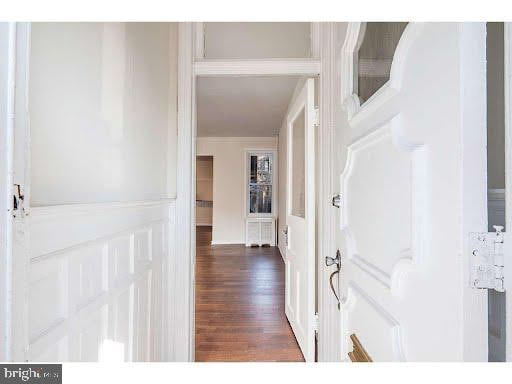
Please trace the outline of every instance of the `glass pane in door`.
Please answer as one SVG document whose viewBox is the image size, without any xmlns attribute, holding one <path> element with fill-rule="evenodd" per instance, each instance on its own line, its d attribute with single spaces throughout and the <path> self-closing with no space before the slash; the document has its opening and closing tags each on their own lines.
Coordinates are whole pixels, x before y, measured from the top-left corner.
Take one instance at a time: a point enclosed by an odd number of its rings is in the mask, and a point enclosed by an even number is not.
<svg viewBox="0 0 512 384">
<path fill-rule="evenodd" d="M 291 183 L 291 214 L 303 218 L 305 217 L 305 113 L 304 108 L 299 114 L 292 124 L 291 151 L 292 158 L 291 169 L 292 178 Z"/>
<path fill-rule="evenodd" d="M 365 102 L 374 94 L 389 80 L 392 61 L 396 49 L 400 39 L 408 23 L 406 22 L 368 22 L 362 24 L 360 40 L 361 44 L 356 54 L 357 68 L 357 76 L 355 86 L 355 90 L 359 97 L 361 104 Z"/>
</svg>

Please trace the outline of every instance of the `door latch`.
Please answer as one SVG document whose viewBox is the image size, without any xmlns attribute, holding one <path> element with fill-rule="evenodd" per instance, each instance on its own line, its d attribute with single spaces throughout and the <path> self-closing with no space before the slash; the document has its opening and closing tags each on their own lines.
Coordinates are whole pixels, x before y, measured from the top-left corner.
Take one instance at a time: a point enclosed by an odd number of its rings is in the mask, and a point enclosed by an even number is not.
<svg viewBox="0 0 512 384">
<path fill-rule="evenodd" d="M 332 206 L 339 208 L 340 208 L 341 204 L 341 195 L 339 194 L 337 194 L 332 197 Z"/>
</svg>

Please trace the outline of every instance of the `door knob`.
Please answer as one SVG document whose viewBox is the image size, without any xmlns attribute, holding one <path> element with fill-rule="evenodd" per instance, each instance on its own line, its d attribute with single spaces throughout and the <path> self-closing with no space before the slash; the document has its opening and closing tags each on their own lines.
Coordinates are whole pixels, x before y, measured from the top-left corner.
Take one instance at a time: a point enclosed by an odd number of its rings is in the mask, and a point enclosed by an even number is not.
<svg viewBox="0 0 512 384">
<path fill-rule="evenodd" d="M 336 265 L 339 270 L 341 267 L 341 255 L 339 250 L 336 251 L 336 256 L 335 258 L 329 257 L 330 256 L 325 257 L 325 262 L 326 266 L 329 266 Z"/>
</svg>

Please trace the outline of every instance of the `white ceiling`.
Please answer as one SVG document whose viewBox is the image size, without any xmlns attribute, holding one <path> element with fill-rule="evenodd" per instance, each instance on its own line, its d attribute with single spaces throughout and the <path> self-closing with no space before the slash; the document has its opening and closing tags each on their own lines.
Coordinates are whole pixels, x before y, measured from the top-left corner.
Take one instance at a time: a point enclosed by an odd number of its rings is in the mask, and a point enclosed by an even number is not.
<svg viewBox="0 0 512 384">
<path fill-rule="evenodd" d="M 277 135 L 284 119 L 287 109 L 295 88 L 298 77 L 206 77 L 198 79 L 197 88 L 197 136 L 246 137 L 264 137 Z"/>
</svg>

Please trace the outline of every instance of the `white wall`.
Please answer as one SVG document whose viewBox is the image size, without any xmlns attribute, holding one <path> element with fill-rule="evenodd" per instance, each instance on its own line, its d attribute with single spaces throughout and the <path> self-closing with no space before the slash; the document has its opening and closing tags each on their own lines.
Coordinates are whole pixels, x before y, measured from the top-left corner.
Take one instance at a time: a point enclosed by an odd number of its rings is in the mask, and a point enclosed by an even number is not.
<svg viewBox="0 0 512 384">
<path fill-rule="evenodd" d="M 204 155 L 213 156 L 213 225 L 212 242 L 219 244 L 240 244 L 245 243 L 245 194 L 246 150 L 277 150 L 277 137 L 261 137 L 257 138 L 243 137 L 201 137 L 196 139 L 196 155 Z"/>
<path fill-rule="evenodd" d="M 310 23 L 298 22 L 209 22 L 204 24 L 205 42 L 205 57 L 209 59 L 245 59 L 268 58 L 298 58 L 311 57 Z"/>
<path fill-rule="evenodd" d="M 175 189 L 177 34 L 177 25 L 166 23 L 33 23 L 32 28 L 30 75 L 31 163 L 32 205 L 37 206 L 73 203 L 146 200 L 175 196 Z"/>
<path fill-rule="evenodd" d="M 176 151 L 177 24 L 150 23 L 46 23 L 32 25 L 30 88 L 32 209 L 29 216 L 15 220 L 19 229 L 13 236 L 13 259 L 24 266 L 16 269 L 15 282 L 13 356 L 16 361 L 167 361 L 176 359 L 173 336 L 175 296 L 175 201 L 167 198 L 175 195 Z"/>
</svg>

